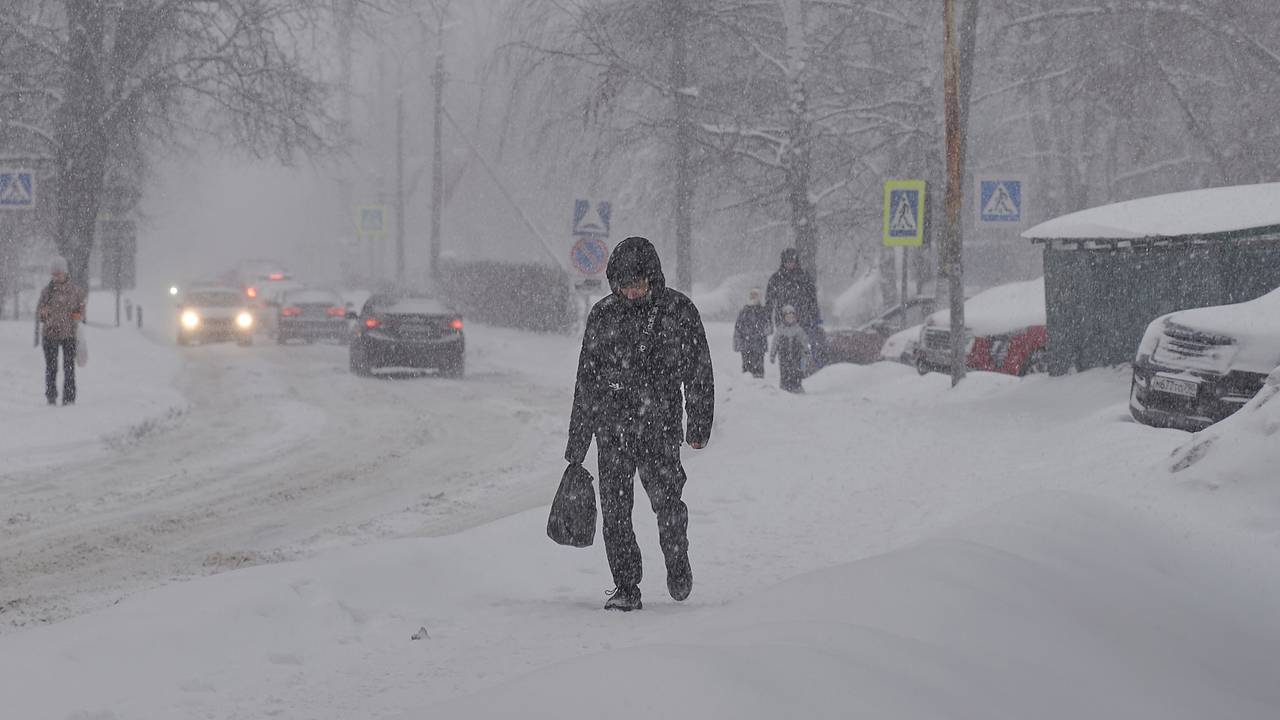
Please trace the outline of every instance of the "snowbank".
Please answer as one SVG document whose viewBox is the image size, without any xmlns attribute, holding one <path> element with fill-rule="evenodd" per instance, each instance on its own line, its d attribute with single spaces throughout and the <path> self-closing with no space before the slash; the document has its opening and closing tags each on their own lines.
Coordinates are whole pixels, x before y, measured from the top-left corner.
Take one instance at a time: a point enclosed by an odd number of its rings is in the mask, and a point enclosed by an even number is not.
<svg viewBox="0 0 1280 720">
<path fill-rule="evenodd" d="M 47 407 L 44 396 L 44 361 L 42 351 L 34 345 L 33 323 L 26 321 L 0 321 L 0 416 L 5 430 L 0 435 L 0 452 L 4 472 L 71 460 L 107 446 L 126 445 L 164 419 L 182 411 L 186 401 L 171 385 L 182 363 L 172 348 L 156 344 L 131 327 L 106 327 L 97 323 L 85 326 L 90 359 L 87 366 L 77 369 L 77 404 L 73 407 Z"/>
<path fill-rule="evenodd" d="M 1280 705 L 1280 689 L 1272 678 L 1270 656 L 1280 644 L 1280 615 L 1272 583 L 1259 595 L 1238 594 L 1253 583 L 1222 571 L 1211 557 L 1186 557 L 1178 539 L 1129 511 L 1078 496 L 1049 494 L 1009 502 L 956 530 L 906 549 L 798 577 L 724 608 L 681 619 L 642 644 L 564 661 L 482 694 L 403 715 L 403 719 L 428 717 L 505 718 L 593 717 L 607 707 L 609 717 L 642 719 L 658 716 L 721 718 L 1050 718 L 1123 717 L 1132 719 L 1269 718 Z"/>
</svg>

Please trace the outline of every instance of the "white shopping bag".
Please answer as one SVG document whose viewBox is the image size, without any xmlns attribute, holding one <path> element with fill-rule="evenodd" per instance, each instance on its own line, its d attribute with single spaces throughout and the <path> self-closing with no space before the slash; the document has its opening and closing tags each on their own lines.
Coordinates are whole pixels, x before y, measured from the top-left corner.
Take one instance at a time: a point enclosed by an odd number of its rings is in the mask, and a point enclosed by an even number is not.
<svg viewBox="0 0 1280 720">
<path fill-rule="evenodd" d="M 78 323 L 76 333 L 76 364 L 80 367 L 85 367 L 88 362 L 88 356 L 86 336 L 83 323 Z"/>
</svg>

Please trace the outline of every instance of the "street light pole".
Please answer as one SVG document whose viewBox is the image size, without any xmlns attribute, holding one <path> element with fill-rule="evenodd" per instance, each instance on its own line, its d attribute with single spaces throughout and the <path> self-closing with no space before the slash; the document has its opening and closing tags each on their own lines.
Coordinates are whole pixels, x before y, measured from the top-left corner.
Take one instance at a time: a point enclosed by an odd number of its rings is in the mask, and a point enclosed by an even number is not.
<svg viewBox="0 0 1280 720">
<path fill-rule="evenodd" d="M 395 214 L 396 252 L 396 266 L 395 275 L 398 286 L 403 286 L 405 273 L 405 264 L 406 260 L 405 249 L 404 207 L 405 202 L 404 161 L 404 95 L 402 87 L 397 87 L 396 98 L 396 191 Z"/>
<path fill-rule="evenodd" d="M 439 261 L 441 250 L 441 218 L 443 199 L 443 154 L 442 143 L 444 87 L 446 79 L 444 63 L 445 59 L 443 18 L 438 26 L 435 65 L 433 76 L 434 93 L 433 128 L 432 185 L 430 229 L 430 270 L 433 280 L 439 281 Z"/>
</svg>

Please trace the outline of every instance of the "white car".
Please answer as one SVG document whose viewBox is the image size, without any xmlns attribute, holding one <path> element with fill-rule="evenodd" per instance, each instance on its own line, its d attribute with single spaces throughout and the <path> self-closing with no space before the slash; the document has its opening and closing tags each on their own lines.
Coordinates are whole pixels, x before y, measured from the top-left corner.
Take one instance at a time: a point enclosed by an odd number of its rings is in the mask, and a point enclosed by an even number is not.
<svg viewBox="0 0 1280 720">
<path fill-rule="evenodd" d="M 234 287 L 204 286 L 189 288 L 179 304 L 177 340 L 178 345 L 188 345 L 194 342 L 202 343 L 221 340 L 234 340 L 242 346 L 252 345 L 255 319 L 242 293 Z"/>
<path fill-rule="evenodd" d="M 898 362 L 914 366 L 916 349 L 924 324 L 918 324 L 892 334 L 886 339 L 880 351 L 880 359 Z"/>
<path fill-rule="evenodd" d="M 1148 325 L 1136 354 L 1130 397 L 1130 410 L 1133 417 L 1144 424 L 1197 431 L 1232 414 L 1254 397 L 1262 387 L 1268 374 L 1280 364 L 1280 293 L 1279 289 L 1252 300 L 1235 304 L 1182 310 L 1159 317 Z"/>
</svg>

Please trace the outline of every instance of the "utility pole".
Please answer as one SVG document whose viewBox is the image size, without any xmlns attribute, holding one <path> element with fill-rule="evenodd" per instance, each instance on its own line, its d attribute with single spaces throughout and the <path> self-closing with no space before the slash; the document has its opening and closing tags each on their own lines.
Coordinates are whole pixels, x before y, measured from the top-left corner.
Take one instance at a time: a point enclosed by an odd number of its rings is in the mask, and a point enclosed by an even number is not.
<svg viewBox="0 0 1280 720">
<path fill-rule="evenodd" d="M 338 35 L 339 71 L 338 91 L 340 138 L 344 151 L 353 149 L 352 116 L 353 35 L 354 13 L 354 0 L 332 0 L 332 10 Z M 351 284 L 355 279 L 354 263 L 348 263 L 346 244 L 357 235 L 358 229 L 353 221 L 355 212 L 351 184 L 352 169 L 350 161 L 339 159 L 336 179 L 340 219 L 335 227 L 339 229 L 335 239 L 338 245 L 335 256 L 344 259 L 341 263 L 340 278 L 344 284 Z"/>
<path fill-rule="evenodd" d="M 672 149 L 675 168 L 674 197 L 676 246 L 676 289 L 686 292 L 691 292 L 693 283 L 692 232 L 692 210 L 694 190 L 692 162 L 692 137 L 690 131 L 690 99 L 688 95 L 687 37 L 686 28 L 689 22 L 687 0 L 669 0 L 670 35 L 672 44 L 670 74 L 669 78 L 673 101 L 675 136 Z"/>
<path fill-rule="evenodd" d="M 395 274 L 397 285 L 402 286 L 404 282 L 406 258 L 405 251 L 404 207 L 405 203 L 404 162 L 404 95 L 402 85 L 398 85 L 396 93 L 396 190 L 395 213 L 396 265 Z"/>
<path fill-rule="evenodd" d="M 962 228 L 963 187 L 965 172 L 967 126 L 979 0 L 964 0 L 965 7 L 959 30 L 962 35 L 957 44 L 956 0 L 944 0 L 944 94 L 947 180 L 945 203 L 945 224 L 943 244 L 940 254 L 940 273 L 948 280 L 950 299 L 951 378 L 953 388 L 965 377 L 968 346 L 964 315 Z"/>
<path fill-rule="evenodd" d="M 439 260 L 441 252 L 441 222 L 444 180 L 442 138 L 443 123 L 445 74 L 444 19 L 443 15 L 437 15 L 437 22 L 435 67 L 433 74 L 434 105 L 433 112 L 433 140 L 430 233 L 430 270 L 433 281 L 439 282 Z"/>
</svg>

